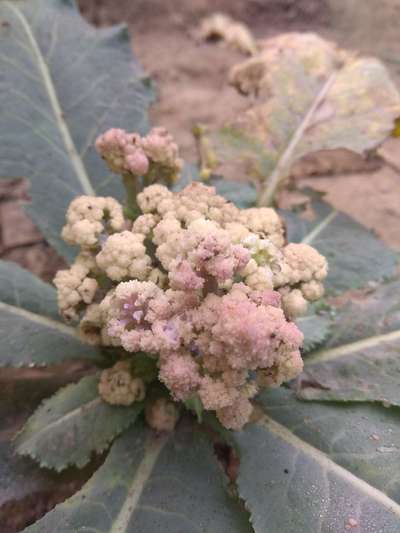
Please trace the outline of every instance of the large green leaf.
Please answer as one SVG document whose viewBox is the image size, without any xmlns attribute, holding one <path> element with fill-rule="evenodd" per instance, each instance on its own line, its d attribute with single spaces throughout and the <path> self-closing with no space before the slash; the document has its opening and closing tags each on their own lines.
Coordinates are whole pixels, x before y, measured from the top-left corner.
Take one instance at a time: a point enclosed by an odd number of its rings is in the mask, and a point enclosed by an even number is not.
<svg viewBox="0 0 400 533">
<path fill-rule="evenodd" d="M 341 309 L 337 309 L 331 327 L 331 333 L 324 347 L 314 352 L 306 358 L 305 370 L 299 380 L 298 395 L 304 399 L 355 401 L 375 401 L 390 405 L 400 406 L 400 322 L 399 281 L 393 281 L 359 297 Z"/>
<path fill-rule="evenodd" d="M 157 436 L 135 425 L 114 444 L 104 464 L 87 484 L 76 495 L 57 507 L 38 522 L 24 531 L 31 533 L 71 533 L 87 531 L 110 533 L 179 533 L 196 533 L 206 531 L 210 533 L 247 533 L 251 531 L 247 515 L 233 499 L 228 496 L 220 468 L 213 453 L 213 449 L 195 427 L 182 427 L 171 435 Z"/>
<path fill-rule="evenodd" d="M 17 307 L 48 318 L 58 320 L 59 316 L 55 289 L 15 263 L 6 261 L 0 261 L 0 288 L 1 302 L 8 305 Z"/>
<path fill-rule="evenodd" d="M 397 533 L 400 521 L 400 505 L 383 492 L 341 466 L 319 448 L 296 435 L 289 429 L 266 414 L 257 424 L 251 425 L 234 437 L 240 453 L 240 468 L 238 480 L 239 493 L 251 513 L 251 521 L 256 533 L 285 533 L 336 532 L 345 531 L 346 526 L 357 525 L 356 531 L 364 533 L 375 533 L 379 531 L 387 533 Z M 302 417 L 298 422 L 300 426 L 305 423 Z"/>
<path fill-rule="evenodd" d="M 287 237 L 289 242 L 304 242 L 312 245 L 327 258 L 329 266 L 328 278 L 324 284 L 330 292 L 342 292 L 348 290 L 367 286 L 370 281 L 378 281 L 395 276 L 397 264 L 397 255 L 371 232 L 347 215 L 336 211 L 328 204 L 321 200 L 316 199 L 311 205 L 314 215 L 312 220 L 305 219 L 289 212 L 282 213 L 286 221 L 287 227 Z"/>
<path fill-rule="evenodd" d="M 313 354 L 307 358 L 305 369 L 300 378 L 298 392 L 299 396 L 305 399 L 357 401 L 376 401 L 388 405 L 400 406 L 400 329 L 386 334 L 378 335 L 348 344 L 329 349 L 323 349 Z"/>
<path fill-rule="evenodd" d="M 400 521 L 400 479 L 398 469 L 393 467 L 400 460 L 400 409 L 389 405 L 400 405 L 400 367 L 399 363 L 400 343 L 398 291 L 398 280 L 363 294 L 359 293 L 358 299 L 333 312 L 325 347 L 315 350 L 305 358 L 305 369 L 298 382 L 296 391 L 282 389 L 263 392 L 258 399 L 265 411 L 258 424 L 246 427 L 244 431 L 235 436 L 240 452 L 239 492 L 251 513 L 255 532 L 299 533 L 341 531 L 355 523 L 363 533 L 396 532 Z M 311 400 L 325 400 L 321 402 L 300 401 L 297 396 Z M 385 403 L 380 405 L 371 401 Z"/>
<path fill-rule="evenodd" d="M 278 186 L 288 177 L 293 163 L 304 155 L 321 150 L 344 148 L 362 154 L 377 147 L 393 130 L 395 120 L 400 114 L 400 96 L 383 64 L 375 59 L 346 54 L 334 45 L 313 34 L 292 34 L 280 35 L 264 41 L 260 53 L 233 69 L 230 80 L 241 92 L 253 95 L 254 99 L 247 112 L 232 118 L 232 123 L 200 139 L 200 147 L 204 154 L 205 162 L 217 160 L 221 164 L 230 165 L 235 171 L 249 174 L 264 185 L 259 201 L 262 206 L 271 202 Z"/>
<path fill-rule="evenodd" d="M 15 366 L 56 364 L 66 359 L 82 359 L 95 360 L 99 357 L 96 349 L 81 342 L 75 330 L 65 325 L 57 319 L 56 293 L 53 287 L 48 285 L 15 264 L 7 262 L 0 262 L 0 328 L 2 332 L 2 341 L 0 351 L 0 366 Z"/>
<path fill-rule="evenodd" d="M 143 408 L 143 404 L 136 403 L 129 407 L 121 406 L 112 406 L 103 401 L 98 392 L 98 375 L 84 377 L 79 383 L 69 385 L 58 392 L 52 397 L 44 401 L 37 411 L 33 414 L 17 437 L 15 442 L 17 452 L 21 455 L 27 455 L 39 461 L 42 466 L 53 468 L 59 471 L 70 465 L 81 467 L 90 461 L 92 452 L 100 453 L 107 447 L 114 438 L 135 421 Z"/>
<path fill-rule="evenodd" d="M 333 321 L 329 337 L 324 346 L 326 348 L 331 348 L 376 335 L 393 331 L 400 329 L 400 281 L 397 280 L 377 287 L 373 290 L 369 290 L 366 295 L 360 295 L 355 299 L 336 311 Z"/>
<path fill-rule="evenodd" d="M 148 128 L 147 109 L 154 96 L 149 81 L 132 55 L 127 29 L 123 26 L 99 30 L 90 26 L 81 18 L 73 0 L 29 0 L 11 1 L 1 0 L 0 5 L 0 70 L 0 106 L 2 110 L 0 137 L 0 177 L 27 177 L 31 182 L 31 203 L 27 208 L 29 214 L 50 242 L 60 254 L 70 259 L 74 253 L 61 241 L 59 236 L 68 204 L 76 196 L 82 194 L 119 195 L 122 189 L 119 178 L 111 175 L 93 147 L 96 136 L 108 128 L 117 127 L 143 132 Z"/>
<path fill-rule="evenodd" d="M 334 461 L 388 495 L 400 504 L 400 470 L 393 468 L 393 464 L 400 462 L 400 409 L 386 409 L 376 405 L 352 403 L 348 404 L 309 402 L 298 401 L 293 391 L 282 388 L 262 393 L 258 399 L 264 407 L 267 415 L 293 432 L 297 436 L 326 454 Z"/>
</svg>

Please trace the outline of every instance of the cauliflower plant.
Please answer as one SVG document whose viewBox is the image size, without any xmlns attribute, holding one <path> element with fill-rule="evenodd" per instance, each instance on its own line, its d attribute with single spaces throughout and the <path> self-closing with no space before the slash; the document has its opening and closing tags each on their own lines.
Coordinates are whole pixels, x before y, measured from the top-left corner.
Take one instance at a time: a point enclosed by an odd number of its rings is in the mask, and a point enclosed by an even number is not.
<svg viewBox="0 0 400 533">
<path fill-rule="evenodd" d="M 292 320 L 306 311 L 308 302 L 316 300 L 323 294 L 323 281 L 327 274 L 327 262 L 315 249 L 306 244 L 285 243 L 285 227 L 278 214 L 271 208 L 240 209 L 217 194 L 214 188 L 195 181 L 176 194 L 160 183 L 154 183 L 159 173 L 161 181 L 175 181 L 181 167 L 176 145 L 165 129 L 155 128 L 145 138 L 116 129 L 107 132 L 97 140 L 96 147 L 112 170 L 131 177 L 139 175 L 151 183 L 135 196 L 136 216 L 125 210 L 115 199 L 83 196 L 71 202 L 62 236 L 69 243 L 80 246 L 81 252 L 70 269 L 58 272 L 55 278 L 60 311 L 67 320 L 80 319 L 79 329 L 81 336 L 89 342 L 112 348 L 120 360 L 102 373 L 98 392 L 106 402 L 125 406 L 144 399 L 148 424 L 159 430 L 171 430 L 178 419 L 179 403 L 201 402 L 202 409 L 214 411 L 222 425 L 229 429 L 239 430 L 249 421 L 253 408 L 251 400 L 263 386 L 277 386 L 297 376 L 303 368 L 300 350 L 304 336 Z M 156 371 L 150 379 L 136 362 L 144 355 Z M 169 395 L 154 397 L 151 392 L 156 385 Z"/>
</svg>

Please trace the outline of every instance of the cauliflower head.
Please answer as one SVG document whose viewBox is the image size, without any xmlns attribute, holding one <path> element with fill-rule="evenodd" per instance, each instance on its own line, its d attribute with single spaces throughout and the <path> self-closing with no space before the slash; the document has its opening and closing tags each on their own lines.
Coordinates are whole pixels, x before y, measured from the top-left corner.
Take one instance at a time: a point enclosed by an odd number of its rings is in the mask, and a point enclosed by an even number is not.
<svg viewBox="0 0 400 533">
<path fill-rule="evenodd" d="M 213 411 L 226 428 L 238 430 L 251 419 L 252 399 L 261 388 L 279 385 L 297 376 L 302 370 L 301 348 L 303 335 L 292 320 L 306 311 L 308 304 L 323 295 L 323 281 L 327 274 L 327 261 L 317 250 L 306 244 L 286 243 L 284 223 L 273 209 L 263 208 L 240 209 L 217 194 L 214 188 L 193 182 L 176 194 L 160 183 L 153 183 L 137 195 L 137 203 L 142 213 L 130 225 L 124 219 L 120 205 L 113 199 L 81 197 L 73 201 L 67 213 L 67 224 L 63 231 L 65 240 L 81 246 L 81 253 L 70 269 L 59 272 L 55 279 L 61 313 L 68 319 L 80 320 L 80 334 L 90 342 L 112 347 L 120 354 L 121 360 L 102 373 L 99 388 L 100 396 L 110 404 L 126 405 L 146 399 L 148 385 L 134 369 L 136 361 L 145 354 L 170 398 L 148 399 L 145 415 L 149 425 L 159 431 L 172 431 L 179 417 L 179 404 L 196 398 L 204 409 Z M 154 129 L 144 139 L 113 130 L 98 140 L 97 147 L 113 170 L 146 173 L 154 163 L 178 171 L 176 147 L 164 129 Z"/>
</svg>

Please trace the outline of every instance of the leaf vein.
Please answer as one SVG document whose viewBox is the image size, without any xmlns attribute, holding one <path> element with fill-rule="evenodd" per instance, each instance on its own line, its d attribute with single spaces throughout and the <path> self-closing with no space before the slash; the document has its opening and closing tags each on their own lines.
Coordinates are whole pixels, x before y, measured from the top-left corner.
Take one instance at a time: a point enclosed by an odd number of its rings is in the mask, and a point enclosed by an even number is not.
<svg viewBox="0 0 400 533">
<path fill-rule="evenodd" d="M 64 117 L 52 79 L 47 65 L 37 42 L 25 17 L 19 9 L 8 1 L 6 4 L 19 20 L 25 32 L 30 43 L 38 65 L 38 69 L 42 77 L 44 86 L 46 90 L 51 106 L 68 154 L 70 158 L 77 177 L 85 194 L 92 195 L 96 195 L 94 190 L 82 161 L 79 156 Z"/>
<path fill-rule="evenodd" d="M 127 529 L 130 520 L 138 506 L 140 498 L 147 482 L 151 475 L 156 464 L 158 458 L 162 450 L 168 441 L 168 437 L 164 437 L 159 439 L 157 443 L 153 444 L 150 448 L 149 442 L 145 450 L 145 454 L 143 459 L 137 470 L 133 480 L 127 493 L 127 497 L 118 514 L 110 531 L 110 533 L 124 533 Z"/>
<path fill-rule="evenodd" d="M 318 463 L 323 468 L 334 473 L 362 491 L 365 495 L 378 502 L 396 515 L 400 517 L 400 505 L 376 488 L 372 486 L 365 481 L 357 477 L 349 471 L 336 463 L 323 452 L 304 441 L 284 426 L 269 417 L 265 415 L 263 420 L 259 424 L 265 427 L 266 430 L 270 432 L 296 449 L 302 451 L 305 455 L 310 457 Z"/>
<path fill-rule="evenodd" d="M 77 333 L 74 328 L 70 327 L 50 318 L 32 312 L 0 301 L 0 311 L 3 310 L 7 312 L 49 328 L 57 330 L 61 333 L 68 335 L 75 338 L 79 339 L 79 335 Z"/>
<path fill-rule="evenodd" d="M 396 341 L 400 339 L 400 330 L 396 330 L 385 334 L 378 335 L 357 341 L 334 348 L 330 349 L 322 349 L 308 356 L 305 364 L 306 368 L 315 364 L 332 360 L 336 360 L 364 349 L 372 348 L 384 342 Z"/>
</svg>

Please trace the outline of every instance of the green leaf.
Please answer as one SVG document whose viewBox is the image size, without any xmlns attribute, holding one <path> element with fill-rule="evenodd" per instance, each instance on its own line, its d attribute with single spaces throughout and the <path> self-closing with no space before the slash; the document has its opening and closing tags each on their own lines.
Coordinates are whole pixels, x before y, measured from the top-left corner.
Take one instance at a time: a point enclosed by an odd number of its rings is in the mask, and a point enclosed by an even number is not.
<svg viewBox="0 0 400 533">
<path fill-rule="evenodd" d="M 195 533 L 206 531 L 210 533 L 251 533 L 247 515 L 234 500 L 229 497 L 222 479 L 222 475 L 211 446 L 194 426 L 182 428 L 172 434 L 157 436 L 136 425 L 117 440 L 105 462 L 87 484 L 76 495 L 57 507 L 34 525 L 23 530 L 28 533 L 72 533 L 78 531 L 92 531 L 108 533 L 159 533 Z"/>
<path fill-rule="evenodd" d="M 400 366 L 399 361 L 400 344 L 398 286 L 397 281 L 362 294 L 342 309 L 333 310 L 330 314 L 332 320 L 325 347 L 314 351 L 305 358 L 305 370 L 299 379 L 296 392 L 282 388 L 261 393 L 258 398 L 265 412 L 255 426 L 248 425 L 242 432 L 234 435 L 240 454 L 239 492 L 251 514 L 256 533 L 304 533 L 319 531 L 342 531 L 355 520 L 362 533 L 397 532 L 400 521 L 400 479 L 398 469 L 393 467 L 400 460 L 400 409 L 396 407 L 387 408 L 371 401 L 399 405 Z M 326 400 L 322 402 L 301 401 L 301 399 Z"/>
<path fill-rule="evenodd" d="M 355 520 L 360 532 L 373 533 L 380 531 L 387 533 L 397 533 L 400 520 L 400 505 L 380 490 L 349 471 L 315 445 L 297 436 L 284 425 L 266 414 L 259 422 L 234 435 L 235 440 L 240 453 L 240 468 L 237 482 L 240 496 L 244 499 L 251 514 L 251 521 L 256 533 L 289 533 L 336 532 L 345 531 L 350 519 Z M 296 421 L 301 427 L 305 422 L 301 419 Z M 339 421 L 339 431 L 343 428 Z"/>
<path fill-rule="evenodd" d="M 400 96 L 385 67 L 379 60 L 372 58 L 362 58 L 351 53 L 346 54 L 335 45 L 313 34 L 292 33 L 280 35 L 264 41 L 262 50 L 255 56 L 234 68 L 230 76 L 232 84 L 240 91 L 255 97 L 247 112 L 234 117 L 230 125 L 209 134 L 200 140 L 207 161 L 217 160 L 221 165 L 233 167 L 237 175 L 246 173 L 264 184 L 259 200 L 260 205 L 267 205 L 271 202 L 278 187 L 288 176 L 293 163 L 304 155 L 318 151 L 343 148 L 362 154 L 379 146 L 392 132 L 395 120 L 400 114 Z"/>
<path fill-rule="evenodd" d="M 71 259 L 74 254 L 59 238 L 67 206 L 74 197 L 81 194 L 122 195 L 122 186 L 118 177 L 112 176 L 92 146 L 96 136 L 110 127 L 120 127 L 144 133 L 148 127 L 147 109 L 153 98 L 151 84 L 132 55 L 129 36 L 125 25 L 101 30 L 92 27 L 82 19 L 73 0 L 38 0 L 4 1 L 0 3 L 1 80 L 0 105 L 2 112 L 2 126 L 0 136 L 0 176 L 5 178 L 26 177 L 31 181 L 31 201 L 26 210 L 48 240 L 62 256 Z"/>
<path fill-rule="evenodd" d="M 180 179 L 173 184 L 171 188 L 173 191 L 177 192 L 181 190 L 192 182 L 195 181 L 202 181 L 199 174 L 199 170 L 197 166 L 191 163 L 185 162 L 181 174 Z"/>
<path fill-rule="evenodd" d="M 98 392 L 98 376 L 93 375 L 83 378 L 76 384 L 71 384 L 57 392 L 53 397 L 44 401 L 37 411 L 33 414 L 15 440 L 17 454 L 30 456 L 35 459 L 43 466 L 55 469 L 59 471 L 71 465 L 82 467 L 89 462 L 92 452 L 100 453 L 106 449 L 113 439 L 134 422 L 144 407 L 142 403 L 136 403 L 129 407 L 121 406 L 112 406 L 103 401 Z"/>
<path fill-rule="evenodd" d="M 373 290 L 369 290 L 366 295 L 361 294 L 355 299 L 336 311 L 328 340 L 324 345 L 325 348 L 330 348 L 353 342 L 357 340 L 384 333 L 388 333 L 400 329 L 400 282 L 398 280 L 379 286 Z"/>
<path fill-rule="evenodd" d="M 55 364 L 67 359 L 86 359 L 96 361 L 99 356 L 98 352 L 94 347 L 83 344 L 74 329 L 65 325 L 57 319 L 56 292 L 53 288 L 13 263 L 5 262 L 0 262 L 0 328 L 3 333 L 0 351 L 0 366 L 15 366 Z"/>
<path fill-rule="evenodd" d="M 330 349 L 323 349 L 309 356 L 306 361 L 305 369 L 300 378 L 298 393 L 301 398 L 311 400 L 374 401 L 389 405 L 400 406 L 400 329 L 389 333 L 374 336 L 345 345 Z"/>
<path fill-rule="evenodd" d="M 400 405 L 400 357 L 400 306 L 398 297 L 400 281 L 393 281 L 357 298 L 342 309 L 337 309 L 333 321 L 330 335 L 324 347 L 308 356 L 305 362 L 305 369 L 298 382 L 298 394 L 301 398 L 309 400 L 360 401 L 371 401 L 380 402 L 386 405 Z"/>
<path fill-rule="evenodd" d="M 255 187 L 251 184 L 247 182 L 236 182 L 232 180 L 226 180 L 221 177 L 212 177 L 204 184 L 210 185 L 215 187 L 218 194 L 224 197 L 229 201 L 233 203 L 238 207 L 243 209 L 253 207 L 255 206 L 257 196 Z"/>
<path fill-rule="evenodd" d="M 329 273 L 324 285 L 330 292 L 341 292 L 367 286 L 370 281 L 381 281 L 396 275 L 397 259 L 395 252 L 391 250 L 371 232 L 347 215 L 336 211 L 328 204 L 320 200 L 315 200 L 311 205 L 315 217 L 310 221 L 288 212 L 282 213 L 286 221 L 287 227 L 287 238 L 289 242 L 303 242 L 312 245 L 323 255 L 327 258 L 329 266 Z"/>
<path fill-rule="evenodd" d="M 305 354 L 313 350 L 322 344 L 326 340 L 329 335 L 332 321 L 329 315 L 310 314 L 306 316 L 300 317 L 296 320 L 296 324 L 300 329 L 304 335 L 304 340 L 302 348 L 302 352 Z"/>
<path fill-rule="evenodd" d="M 299 401 L 293 391 L 281 388 L 271 391 L 266 391 L 258 397 L 268 416 L 287 428 L 300 438 L 328 455 L 332 460 L 380 490 L 400 504 L 400 471 L 392 466 L 400 460 L 400 410 L 395 408 L 387 409 L 372 404 L 355 404 L 307 402 Z"/>
<path fill-rule="evenodd" d="M 59 314 L 57 305 L 56 292 L 54 287 L 44 282 L 34 275 L 19 266 L 15 263 L 6 261 L 0 261 L 0 288 L 1 302 L 9 305 L 18 307 L 39 315 L 58 320 Z"/>
</svg>

